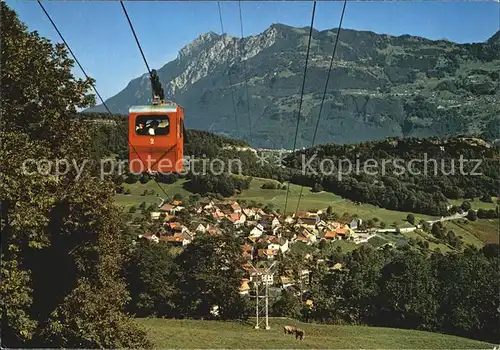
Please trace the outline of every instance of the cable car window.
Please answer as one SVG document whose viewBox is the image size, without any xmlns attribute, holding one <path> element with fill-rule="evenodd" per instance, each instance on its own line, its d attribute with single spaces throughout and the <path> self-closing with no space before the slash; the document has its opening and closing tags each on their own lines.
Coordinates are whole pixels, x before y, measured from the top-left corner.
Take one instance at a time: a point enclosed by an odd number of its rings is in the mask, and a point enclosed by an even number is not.
<svg viewBox="0 0 500 350">
<path fill-rule="evenodd" d="M 136 118 L 136 134 L 139 135 L 153 136 L 164 135 L 168 135 L 170 128 L 169 116 L 161 116 L 141 115 Z"/>
</svg>

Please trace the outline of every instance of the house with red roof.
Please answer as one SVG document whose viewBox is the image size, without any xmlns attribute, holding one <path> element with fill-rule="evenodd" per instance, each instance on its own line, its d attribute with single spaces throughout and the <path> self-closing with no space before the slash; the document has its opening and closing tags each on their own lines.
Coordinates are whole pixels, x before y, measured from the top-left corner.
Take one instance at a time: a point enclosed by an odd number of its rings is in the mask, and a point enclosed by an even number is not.
<svg viewBox="0 0 500 350">
<path fill-rule="evenodd" d="M 234 225 L 237 226 L 243 225 L 245 223 L 246 219 L 246 215 L 240 212 L 241 213 L 232 213 L 224 217 Z"/>
<path fill-rule="evenodd" d="M 241 213 L 242 211 L 242 210 L 238 202 L 237 203 L 236 201 L 231 204 L 231 208 L 234 214 L 235 213 Z"/>
</svg>

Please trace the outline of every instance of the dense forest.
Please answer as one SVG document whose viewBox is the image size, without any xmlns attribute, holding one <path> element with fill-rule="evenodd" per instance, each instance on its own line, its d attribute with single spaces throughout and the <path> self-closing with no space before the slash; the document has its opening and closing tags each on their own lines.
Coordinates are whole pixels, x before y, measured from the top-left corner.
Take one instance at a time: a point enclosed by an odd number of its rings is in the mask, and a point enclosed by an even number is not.
<svg viewBox="0 0 500 350">
<path fill-rule="evenodd" d="M 478 138 L 460 137 L 452 138 L 432 138 L 420 139 L 414 138 L 394 139 L 350 145 L 327 144 L 297 152 L 287 159 L 287 165 L 295 170 L 292 176 L 292 182 L 313 187 L 319 185 L 325 190 L 330 191 L 356 201 L 373 204 L 389 209 L 437 215 L 448 214 L 447 199 L 463 199 L 482 198 L 490 202 L 492 196 L 498 196 L 500 185 L 500 169 L 498 165 L 500 158 L 500 149 Z M 309 174 L 302 172 L 308 164 Z"/>
<path fill-rule="evenodd" d="M 140 317 L 154 316 L 159 317 L 192 318 L 214 318 L 211 314 L 212 306 L 219 306 L 219 319 L 225 320 L 234 319 L 246 319 L 252 313 L 251 304 L 239 295 L 238 289 L 245 272 L 242 267 L 245 262 L 241 253 L 240 242 L 231 235 L 215 236 L 199 234 L 194 241 L 178 254 L 174 253 L 171 247 L 162 242 L 156 243 L 145 240 L 138 241 L 126 270 L 128 282 L 132 297 L 132 302 L 129 306 L 129 311 Z"/>
</svg>

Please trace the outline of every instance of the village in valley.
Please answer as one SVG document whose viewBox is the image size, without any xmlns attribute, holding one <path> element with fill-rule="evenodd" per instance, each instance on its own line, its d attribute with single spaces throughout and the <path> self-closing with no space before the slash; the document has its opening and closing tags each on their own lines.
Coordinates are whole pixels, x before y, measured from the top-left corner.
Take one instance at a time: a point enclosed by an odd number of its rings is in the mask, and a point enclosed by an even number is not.
<svg viewBox="0 0 500 350">
<path fill-rule="evenodd" d="M 278 261 L 291 252 L 295 245 L 310 246 L 324 242 L 342 241 L 353 246 L 365 243 L 372 238 L 378 236 L 377 229 L 365 227 L 362 218 L 345 216 L 335 220 L 332 218 L 331 207 L 326 211 L 301 211 L 285 216 L 271 209 L 256 207 L 245 207 L 236 200 L 224 200 L 208 199 L 197 204 L 187 205 L 180 200 L 174 200 L 163 204 L 153 211 L 149 212 L 149 219 L 158 229 L 156 233 L 139 234 L 138 238 L 152 241 L 158 243 L 163 242 L 173 246 L 183 247 L 191 243 L 200 232 L 212 235 L 232 234 L 245 239 L 241 247 L 242 253 L 247 263 L 243 267 L 248 275 L 241 282 L 240 295 L 248 295 L 257 277 L 260 284 L 286 289 L 290 288 L 297 295 L 305 291 L 304 285 L 307 285 L 310 271 L 305 267 L 300 270 L 300 288 L 290 272 L 284 275 L 278 275 L 267 273 L 269 267 L 274 261 Z M 344 268 L 342 263 L 331 262 L 329 268 L 333 270 L 340 270 Z M 313 259 L 312 255 L 306 250 L 303 255 L 304 260 Z M 377 247 L 381 249 L 386 246 L 395 246 L 395 242 L 388 242 Z M 330 263 L 319 258 L 318 262 Z"/>
</svg>

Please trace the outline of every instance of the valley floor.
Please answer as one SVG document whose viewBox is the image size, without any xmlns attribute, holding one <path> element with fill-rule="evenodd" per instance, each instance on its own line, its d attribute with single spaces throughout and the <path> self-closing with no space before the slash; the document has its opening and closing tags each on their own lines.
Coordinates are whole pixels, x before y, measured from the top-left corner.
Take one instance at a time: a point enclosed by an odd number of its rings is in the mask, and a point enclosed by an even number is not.
<svg viewBox="0 0 500 350">
<path fill-rule="evenodd" d="M 279 318 L 271 318 L 269 323 L 271 330 L 253 329 L 254 325 L 251 321 L 244 323 L 216 321 L 181 320 L 147 318 L 137 320 L 148 332 L 156 348 L 205 348 L 257 348 L 266 349 L 315 348 L 344 349 L 353 348 L 416 349 L 448 349 L 453 348 L 467 349 L 492 349 L 495 345 L 484 342 L 443 334 L 411 330 L 375 327 L 304 324 L 296 321 Z M 287 324 L 295 324 L 306 331 L 306 335 L 303 341 L 295 340 L 295 336 L 283 334 L 283 327 Z"/>
</svg>

